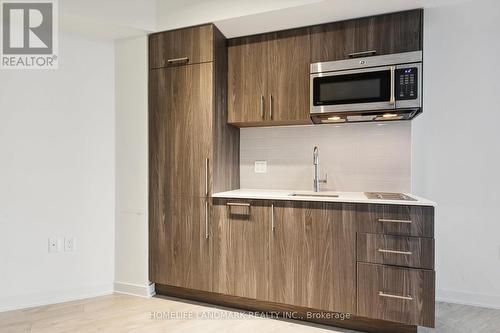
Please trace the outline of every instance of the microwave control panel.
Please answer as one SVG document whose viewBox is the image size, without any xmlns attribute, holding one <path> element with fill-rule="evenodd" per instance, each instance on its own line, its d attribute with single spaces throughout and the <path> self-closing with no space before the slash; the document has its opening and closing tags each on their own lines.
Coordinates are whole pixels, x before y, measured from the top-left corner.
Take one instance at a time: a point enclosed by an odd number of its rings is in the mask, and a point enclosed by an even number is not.
<svg viewBox="0 0 500 333">
<path fill-rule="evenodd" d="M 396 100 L 409 100 L 416 99 L 418 95 L 418 70 L 415 66 L 411 68 L 396 69 L 395 73 L 396 79 Z"/>
</svg>

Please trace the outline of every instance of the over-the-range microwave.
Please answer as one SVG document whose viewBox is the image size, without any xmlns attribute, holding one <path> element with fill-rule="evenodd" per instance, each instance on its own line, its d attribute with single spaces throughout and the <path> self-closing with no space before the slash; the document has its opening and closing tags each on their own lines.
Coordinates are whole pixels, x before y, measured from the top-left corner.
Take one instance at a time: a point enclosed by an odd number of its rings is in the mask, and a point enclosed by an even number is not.
<svg viewBox="0 0 500 333">
<path fill-rule="evenodd" d="M 422 111 L 422 51 L 416 51 L 403 53 L 315 63 L 311 64 L 310 87 L 311 119 L 316 123 L 332 123 L 372 121 L 411 120 Z"/>
</svg>

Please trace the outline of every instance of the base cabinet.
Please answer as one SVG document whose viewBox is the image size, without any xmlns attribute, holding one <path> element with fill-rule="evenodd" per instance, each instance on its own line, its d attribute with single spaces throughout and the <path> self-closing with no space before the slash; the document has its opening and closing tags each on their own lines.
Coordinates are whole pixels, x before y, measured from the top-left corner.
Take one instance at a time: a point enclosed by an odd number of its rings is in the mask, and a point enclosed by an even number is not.
<svg viewBox="0 0 500 333">
<path fill-rule="evenodd" d="M 150 251 L 150 279 L 162 284 L 206 291 L 212 291 L 212 239 L 206 235 L 211 233 L 206 222 L 209 212 L 208 199 L 202 198 L 173 196 L 175 197 L 166 197 L 150 198 L 150 205 L 152 214 L 150 228 L 156 228 L 151 230 Z"/>
<path fill-rule="evenodd" d="M 273 211 L 274 227 L 270 243 L 269 260 L 270 260 L 269 301 L 274 302 L 329 311 L 335 311 L 347 313 L 355 313 L 356 307 L 356 292 L 355 279 L 356 273 L 355 242 L 355 205 L 332 203 L 302 202 L 282 202 L 275 203 Z"/>
<path fill-rule="evenodd" d="M 214 200 L 212 219 L 215 232 L 213 239 L 214 245 L 213 255 L 214 265 L 213 291 L 218 293 L 261 300 L 268 300 L 268 281 L 269 259 L 268 251 L 270 235 L 270 203 L 263 201 L 247 201 L 243 202 L 237 201 Z"/>
<path fill-rule="evenodd" d="M 435 305 L 434 284 L 435 274 L 432 270 L 412 269 L 374 264 L 358 263 L 358 275 L 357 279 L 358 289 L 358 302 L 357 309 L 358 315 L 366 317 L 398 322 L 421 326 L 434 327 L 434 317 Z"/>
</svg>

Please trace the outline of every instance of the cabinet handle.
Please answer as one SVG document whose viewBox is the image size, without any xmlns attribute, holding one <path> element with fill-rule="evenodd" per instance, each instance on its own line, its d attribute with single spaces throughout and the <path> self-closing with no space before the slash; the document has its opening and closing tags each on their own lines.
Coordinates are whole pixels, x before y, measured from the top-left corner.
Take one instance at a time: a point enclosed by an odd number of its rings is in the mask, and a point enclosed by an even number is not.
<svg viewBox="0 0 500 333">
<path fill-rule="evenodd" d="M 179 62 L 189 62 L 189 58 L 187 57 L 183 57 L 181 58 L 177 58 L 169 59 L 168 58 L 167 63 L 171 64 Z"/>
<path fill-rule="evenodd" d="M 209 192 L 209 160 L 207 157 L 205 160 L 205 193 L 208 198 Z"/>
<path fill-rule="evenodd" d="M 271 227 L 273 233 L 275 229 L 274 213 L 274 204 L 271 204 Z"/>
<path fill-rule="evenodd" d="M 349 53 L 348 55 L 350 58 L 354 58 L 364 56 L 374 55 L 376 54 L 376 50 L 367 50 L 369 51 L 365 51 Z"/>
<path fill-rule="evenodd" d="M 395 103 L 395 66 L 391 66 L 390 69 L 390 98 L 389 103 L 390 105 L 394 105 Z"/>
<path fill-rule="evenodd" d="M 413 297 L 409 296 L 411 295 L 405 296 L 403 296 L 391 294 L 385 293 L 381 291 L 379 291 L 378 295 L 381 297 L 393 298 L 397 299 L 408 300 L 413 300 Z"/>
<path fill-rule="evenodd" d="M 264 118 L 264 96 L 262 95 L 261 94 L 260 105 L 261 118 Z"/>
<path fill-rule="evenodd" d="M 390 250 L 382 249 L 378 249 L 378 252 L 385 253 L 397 254 L 406 255 L 412 255 L 412 252 L 408 251 L 400 251 Z"/>
<path fill-rule="evenodd" d="M 274 119 L 273 118 L 273 96 L 271 93 L 270 98 L 269 106 L 270 110 L 269 114 L 270 116 L 270 120 Z"/>
<path fill-rule="evenodd" d="M 378 221 L 382 223 L 401 223 L 410 224 L 413 222 L 410 220 L 404 220 L 388 219 L 383 219 L 379 218 Z"/>
<path fill-rule="evenodd" d="M 241 203 L 227 202 L 226 205 L 229 206 L 239 206 L 250 207 L 250 203 Z"/>
<path fill-rule="evenodd" d="M 208 197 L 205 202 L 205 239 L 208 239 L 209 237 L 209 233 L 208 226 L 209 222 L 208 211 Z"/>
</svg>

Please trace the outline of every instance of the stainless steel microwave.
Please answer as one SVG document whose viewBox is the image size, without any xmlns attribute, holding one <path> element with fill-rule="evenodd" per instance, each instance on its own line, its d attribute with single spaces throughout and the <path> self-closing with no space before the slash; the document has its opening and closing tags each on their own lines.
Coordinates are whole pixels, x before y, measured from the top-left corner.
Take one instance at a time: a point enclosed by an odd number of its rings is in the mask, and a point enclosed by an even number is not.
<svg viewBox="0 0 500 333">
<path fill-rule="evenodd" d="M 372 121 L 411 120 L 422 111 L 422 51 L 411 52 L 317 63 L 311 64 L 310 87 L 310 114 L 314 123 L 330 123 Z"/>
</svg>

